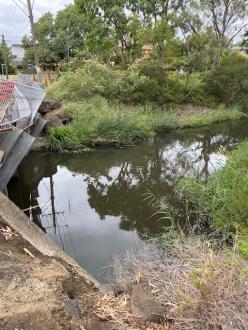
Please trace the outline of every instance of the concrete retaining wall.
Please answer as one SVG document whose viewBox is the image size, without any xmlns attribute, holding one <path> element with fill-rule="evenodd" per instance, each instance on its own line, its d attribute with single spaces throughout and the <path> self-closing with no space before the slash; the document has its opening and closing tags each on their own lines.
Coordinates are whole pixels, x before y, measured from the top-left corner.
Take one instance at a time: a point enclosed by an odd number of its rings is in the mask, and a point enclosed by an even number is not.
<svg viewBox="0 0 248 330">
<path fill-rule="evenodd" d="M 55 244 L 46 234 L 25 215 L 21 210 L 2 193 L 0 191 L 0 215 L 1 221 L 13 229 L 42 254 L 50 257 L 54 257 L 59 258 L 64 261 L 68 264 L 75 268 L 79 275 L 81 275 L 85 279 L 87 283 L 91 284 L 98 288 L 100 287 L 100 283 L 70 257 Z"/>
</svg>

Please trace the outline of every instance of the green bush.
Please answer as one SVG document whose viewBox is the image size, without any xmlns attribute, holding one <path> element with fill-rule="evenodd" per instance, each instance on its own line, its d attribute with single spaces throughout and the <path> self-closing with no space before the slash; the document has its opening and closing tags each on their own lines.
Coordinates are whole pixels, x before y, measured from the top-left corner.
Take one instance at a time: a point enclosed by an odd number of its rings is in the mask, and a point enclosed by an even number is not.
<svg viewBox="0 0 248 330">
<path fill-rule="evenodd" d="M 82 101 L 86 99 L 97 95 L 102 96 L 109 100 L 116 100 L 123 103 L 144 104 L 148 101 L 158 105 L 188 103 L 210 105 L 214 104 L 213 98 L 209 97 L 206 93 L 202 81 L 202 76 L 199 74 L 194 74 L 188 75 L 177 72 L 171 72 L 162 64 L 156 61 L 150 61 L 146 60 L 131 66 L 126 70 L 115 69 L 108 65 L 100 63 L 94 60 L 88 60 L 84 59 L 81 63 L 80 67 L 61 74 L 61 76 L 47 91 L 47 98 L 62 101 Z"/>
<path fill-rule="evenodd" d="M 160 105 L 168 104 L 174 104 L 189 103 L 208 106 L 215 106 L 216 102 L 213 97 L 207 94 L 203 81 L 205 74 L 203 73 L 195 73 L 187 74 L 169 70 L 171 69 L 158 61 L 150 60 L 145 60 L 132 66 L 130 70 L 138 72 L 140 76 L 144 76 L 147 78 L 142 85 L 139 85 L 139 89 L 135 91 L 134 99 L 140 103 L 147 101 L 156 103 Z"/>
<path fill-rule="evenodd" d="M 86 60 L 84 65 L 80 68 L 73 72 L 62 73 L 61 77 L 47 90 L 47 98 L 62 101 L 82 101 L 86 99 L 97 95 L 102 96 L 110 100 L 117 100 L 128 103 L 132 101 L 133 95 L 138 88 L 143 84 L 146 78 L 133 71 L 125 70 L 115 70 L 107 65 L 98 63 L 97 61 L 91 60 Z"/>
<path fill-rule="evenodd" d="M 239 54 L 232 54 L 223 58 L 221 64 L 215 69 L 209 73 L 205 80 L 206 88 L 209 94 L 214 96 L 218 101 L 223 103 L 227 105 L 237 105 L 241 106 L 242 110 L 248 110 L 248 58 Z"/>
<path fill-rule="evenodd" d="M 177 104 L 182 102 L 184 98 L 184 92 L 183 87 L 180 80 L 175 76 L 171 76 L 166 66 L 158 61 L 152 60 L 144 60 L 130 67 L 130 71 L 137 72 L 139 76 L 146 77 L 142 85 L 139 85 L 133 97 L 133 100 L 140 103 L 147 102 L 153 102 L 159 105 L 168 104 L 172 103 Z"/>
</svg>

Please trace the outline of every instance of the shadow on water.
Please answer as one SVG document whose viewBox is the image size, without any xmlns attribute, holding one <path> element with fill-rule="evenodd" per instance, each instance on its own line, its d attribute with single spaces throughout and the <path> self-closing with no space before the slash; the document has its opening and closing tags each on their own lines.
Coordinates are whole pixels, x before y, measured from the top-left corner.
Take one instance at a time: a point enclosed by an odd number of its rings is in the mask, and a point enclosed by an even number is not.
<svg viewBox="0 0 248 330">
<path fill-rule="evenodd" d="M 10 198 L 22 209 L 28 209 L 27 214 L 36 223 L 69 254 L 91 273 L 103 281 L 101 270 L 111 259 L 114 254 L 124 251 L 142 242 L 144 237 L 152 237 L 160 233 L 163 227 L 167 225 L 166 221 L 154 215 L 154 210 L 149 201 L 145 201 L 144 197 L 148 190 L 175 207 L 180 209 L 180 201 L 175 192 L 176 182 L 181 178 L 187 176 L 195 176 L 207 181 L 210 174 L 225 164 L 226 159 L 225 152 L 248 136 L 247 122 L 233 122 L 220 124 L 210 127 L 198 129 L 189 129 L 154 138 L 146 144 L 119 150 L 111 149 L 98 150 L 78 155 L 72 154 L 30 154 L 23 162 L 18 171 L 18 179 L 12 181 L 8 187 Z"/>
</svg>

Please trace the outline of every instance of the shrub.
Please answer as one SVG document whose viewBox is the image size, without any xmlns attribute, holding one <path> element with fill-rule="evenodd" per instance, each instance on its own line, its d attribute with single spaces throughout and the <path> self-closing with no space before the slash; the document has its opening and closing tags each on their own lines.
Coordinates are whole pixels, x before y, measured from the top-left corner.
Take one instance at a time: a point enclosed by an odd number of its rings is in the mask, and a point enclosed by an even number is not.
<svg viewBox="0 0 248 330">
<path fill-rule="evenodd" d="M 199 74 L 186 75 L 178 72 L 171 72 L 162 64 L 157 61 L 143 61 L 137 64 L 130 66 L 128 70 L 115 69 L 105 64 L 101 64 L 95 60 L 90 60 L 82 59 L 80 67 L 61 74 L 61 77 L 47 90 L 47 98 L 62 101 L 81 101 L 97 95 L 102 96 L 109 100 L 117 100 L 124 103 L 138 103 L 143 104 L 150 102 L 160 105 L 167 104 L 179 104 L 185 102 L 199 104 L 210 105 L 214 104 L 213 99 L 206 94 L 202 81 L 202 76 Z"/>
<path fill-rule="evenodd" d="M 141 86 L 140 84 L 138 91 L 137 90 L 135 100 L 142 103 L 142 102 L 147 101 L 154 102 L 160 105 L 168 103 L 176 104 L 185 103 L 191 103 L 199 105 L 215 106 L 216 104 L 214 97 L 208 95 L 205 89 L 203 82 L 204 73 L 197 73 L 187 74 L 174 71 L 170 71 L 170 68 L 159 62 L 150 60 L 146 60 L 134 65 L 130 69 L 137 72 L 141 75 L 147 78 Z"/>
<path fill-rule="evenodd" d="M 70 71 L 62 74 L 60 78 L 47 90 L 47 99 L 55 99 L 61 101 L 81 101 L 96 95 L 103 96 L 110 100 L 118 100 L 124 102 L 131 102 L 133 94 L 145 81 L 145 77 L 139 76 L 137 72 L 126 70 L 116 70 L 105 64 L 101 64 L 93 60 L 86 60 L 84 65 L 80 68 L 73 72 Z"/>
<path fill-rule="evenodd" d="M 248 110 L 248 58 L 239 54 L 232 54 L 223 58 L 221 64 L 215 69 L 209 73 L 205 80 L 206 88 L 209 94 L 214 96 L 218 101 L 223 103 L 227 105 L 232 105 L 236 104 L 241 106 L 243 110 Z"/>
</svg>

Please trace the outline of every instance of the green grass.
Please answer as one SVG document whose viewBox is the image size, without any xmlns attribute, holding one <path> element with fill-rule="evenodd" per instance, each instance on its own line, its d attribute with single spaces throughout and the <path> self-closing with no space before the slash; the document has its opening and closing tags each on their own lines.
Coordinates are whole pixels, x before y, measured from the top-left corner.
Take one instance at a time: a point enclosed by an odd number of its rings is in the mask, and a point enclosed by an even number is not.
<svg viewBox="0 0 248 330">
<path fill-rule="evenodd" d="M 241 119 L 246 117 L 246 115 L 240 111 L 238 107 L 226 108 L 220 107 L 215 110 L 217 111 L 212 111 L 211 113 L 203 114 L 199 113 L 199 114 L 192 115 L 179 118 L 178 123 L 178 128 L 195 127 L 206 126 L 211 124 L 216 123 L 222 122 L 228 120 L 234 120 Z"/>
<path fill-rule="evenodd" d="M 149 104 L 142 106 L 129 106 L 118 103 L 109 102 L 103 97 L 97 96 L 81 102 L 68 102 L 63 105 L 63 110 L 71 115 L 73 120 L 70 126 L 56 128 L 51 132 L 49 136 L 51 148 L 58 151 L 69 150 L 76 150 L 97 145 L 115 144 L 116 145 L 128 145 L 138 143 L 146 140 L 153 135 L 163 132 L 167 132 L 177 128 L 192 127 L 207 125 L 225 120 L 230 120 L 239 119 L 244 115 L 236 109 L 218 109 L 207 114 L 203 114 L 186 116 L 180 116 L 176 108 L 171 108 L 163 111 L 160 107 Z"/>
<path fill-rule="evenodd" d="M 152 125 L 149 114 L 146 114 L 145 110 L 139 107 L 131 108 L 124 108 L 111 105 L 104 99 L 100 97 L 96 97 L 81 103 L 77 102 L 71 103 L 67 103 L 63 106 L 63 110 L 71 115 L 73 119 L 72 123 L 69 127 L 55 128 L 50 134 L 50 139 L 53 150 L 62 150 L 66 149 L 70 150 L 74 149 L 78 149 L 94 145 L 99 143 L 106 144 L 104 143 L 127 144 L 134 143 L 139 141 L 143 141 L 153 134 Z"/>
<path fill-rule="evenodd" d="M 248 140 L 239 145 L 237 149 L 231 153 L 230 157 L 225 167 L 210 177 L 208 183 L 204 183 L 195 179 L 188 178 L 181 181 L 178 188 L 188 205 L 190 205 L 191 214 L 200 221 L 208 221 L 215 230 L 220 230 L 236 239 L 238 243 L 237 248 L 243 254 L 248 255 L 248 205 L 247 201 L 248 191 Z"/>
</svg>

